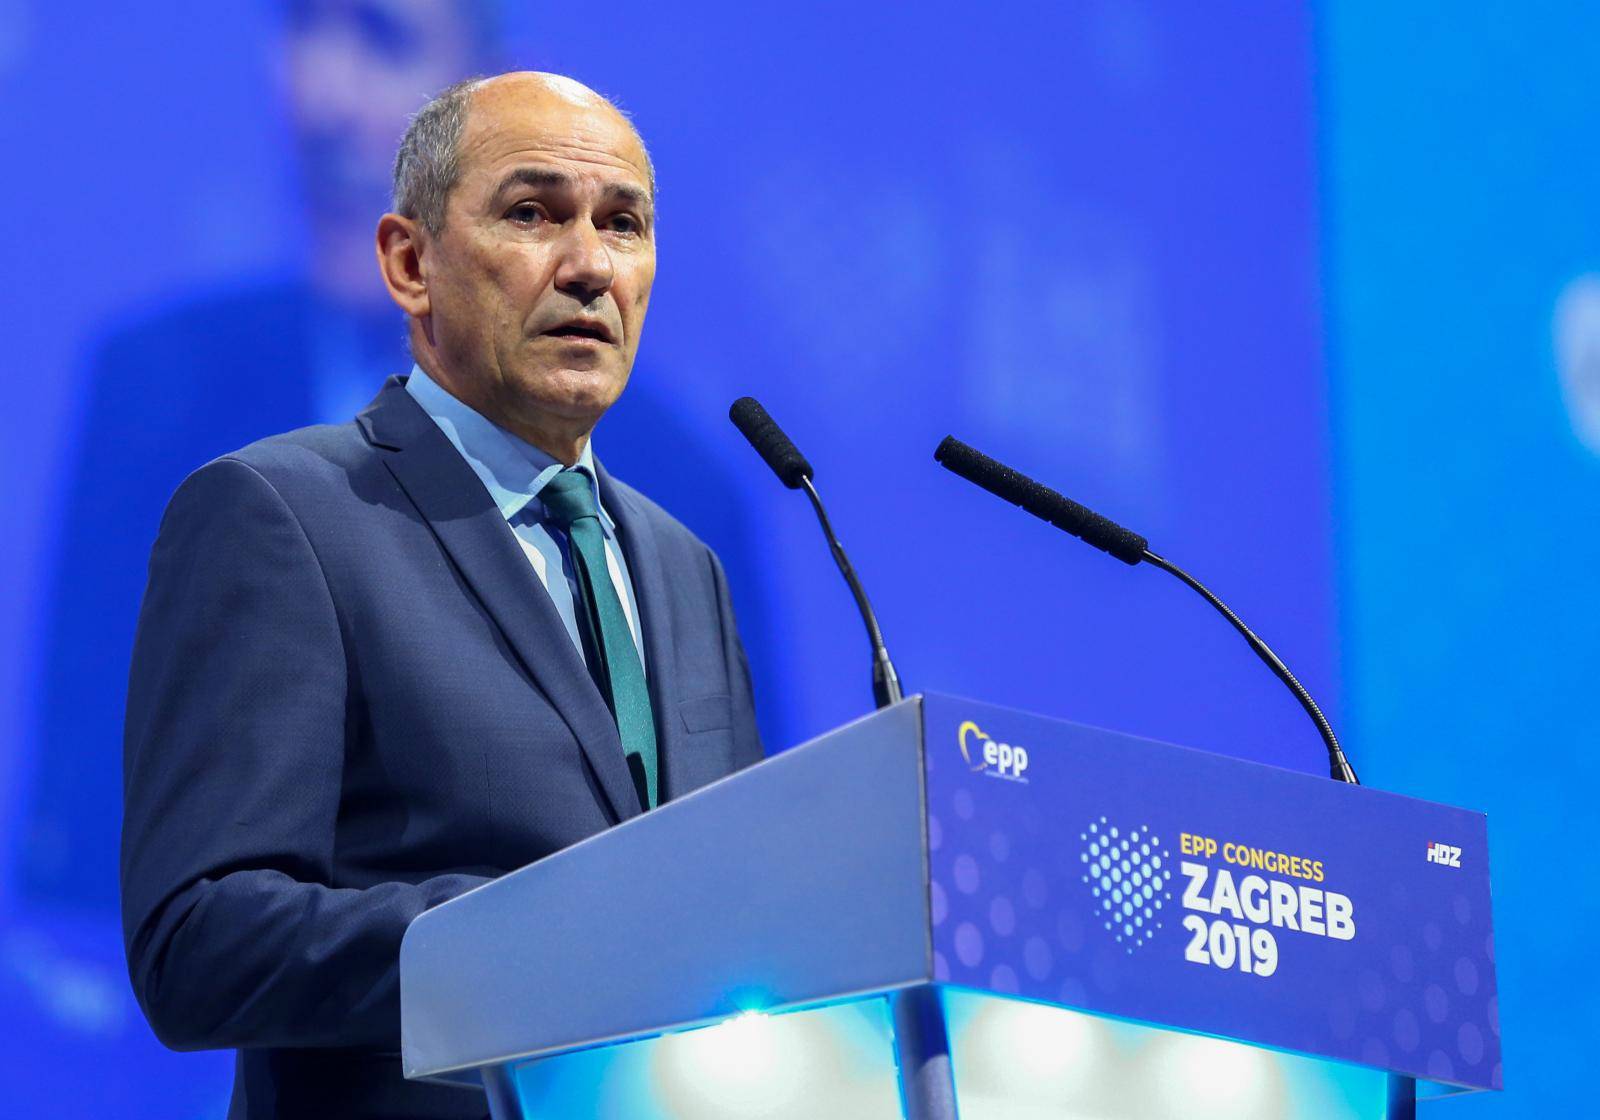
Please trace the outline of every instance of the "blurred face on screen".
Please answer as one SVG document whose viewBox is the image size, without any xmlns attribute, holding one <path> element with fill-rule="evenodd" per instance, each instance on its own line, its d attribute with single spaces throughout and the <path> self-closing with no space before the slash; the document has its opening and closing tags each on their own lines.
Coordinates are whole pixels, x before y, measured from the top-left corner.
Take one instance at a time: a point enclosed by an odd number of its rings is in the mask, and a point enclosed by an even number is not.
<svg viewBox="0 0 1600 1120">
<path fill-rule="evenodd" d="M 391 292 L 414 319 L 412 337 L 419 363 L 447 389 L 500 424 L 569 463 L 576 458 L 595 423 L 622 392 L 635 358 L 655 272 L 654 218 L 647 157 L 634 130 L 615 110 L 585 87 L 555 75 L 513 74 L 494 79 L 474 91 L 459 151 L 459 178 L 448 199 L 443 226 L 436 234 L 395 215 L 386 215 L 378 237 Z M 400 236 L 414 238 L 415 264 L 409 264 Z"/>
<path fill-rule="evenodd" d="M 286 35 L 282 77 L 291 110 L 306 206 L 313 236 L 319 284 L 329 296 L 381 298 L 381 289 L 371 283 L 369 245 L 372 212 L 386 208 L 395 146 L 411 113 L 430 95 L 473 72 L 476 50 L 460 0 L 286 0 Z"/>
</svg>

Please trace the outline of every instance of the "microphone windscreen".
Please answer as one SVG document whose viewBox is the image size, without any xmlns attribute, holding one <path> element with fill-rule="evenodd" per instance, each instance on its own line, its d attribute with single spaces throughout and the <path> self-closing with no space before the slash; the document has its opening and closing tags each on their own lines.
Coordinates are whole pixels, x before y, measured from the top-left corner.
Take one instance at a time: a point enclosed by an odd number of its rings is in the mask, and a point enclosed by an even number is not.
<svg viewBox="0 0 1600 1120">
<path fill-rule="evenodd" d="M 1149 544 L 1146 539 L 948 435 L 938 446 L 934 458 L 949 470 L 1009 502 L 1131 565 L 1140 563 Z"/>
<path fill-rule="evenodd" d="M 791 489 L 799 488 L 802 480 L 814 476 L 811 465 L 761 405 L 754 398 L 746 396 L 735 401 L 729 411 L 730 419 L 783 483 Z"/>
</svg>

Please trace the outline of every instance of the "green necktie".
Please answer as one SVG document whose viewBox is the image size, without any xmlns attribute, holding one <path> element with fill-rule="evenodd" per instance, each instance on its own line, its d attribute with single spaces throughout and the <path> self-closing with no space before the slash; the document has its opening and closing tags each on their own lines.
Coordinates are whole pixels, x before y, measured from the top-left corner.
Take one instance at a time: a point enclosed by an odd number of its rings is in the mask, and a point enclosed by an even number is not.
<svg viewBox="0 0 1600 1120">
<path fill-rule="evenodd" d="M 538 495 L 551 521 L 568 534 L 575 577 L 579 592 L 574 605 L 587 650 L 592 650 L 590 669 L 615 719 L 633 780 L 643 806 L 652 809 L 658 804 L 658 759 L 652 710 L 642 664 L 624 609 L 609 573 L 605 545 L 591 478 L 577 469 L 565 469 L 549 480 Z"/>
</svg>

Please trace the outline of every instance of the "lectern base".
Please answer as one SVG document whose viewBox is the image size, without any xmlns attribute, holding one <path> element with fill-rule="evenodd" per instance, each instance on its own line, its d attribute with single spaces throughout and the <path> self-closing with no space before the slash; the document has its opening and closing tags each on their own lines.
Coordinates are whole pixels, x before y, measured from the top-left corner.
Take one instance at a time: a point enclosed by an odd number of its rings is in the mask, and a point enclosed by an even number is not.
<svg viewBox="0 0 1600 1120">
<path fill-rule="evenodd" d="M 958 1120 L 948 1036 L 942 1003 L 937 987 L 923 985 L 903 990 L 890 995 L 895 1048 L 905 1120 Z"/>
<path fill-rule="evenodd" d="M 1119 1120 L 1416 1120 L 1416 1082 L 1373 1070 L 961 989 L 919 986 L 857 1000 L 774 1014 L 745 1013 L 718 1024 L 489 1067 L 481 1071 L 494 1120 L 813 1120 L 1040 1120 L 1055 1117 L 1115 1117 Z"/>
<path fill-rule="evenodd" d="M 483 1082 L 492 1120 L 522 1120 L 525 1114 L 520 1102 L 512 1070 L 505 1065 L 482 1069 Z"/>
<path fill-rule="evenodd" d="M 1412 1078 L 1395 1075 L 1391 1075 L 1388 1080 L 1388 1101 L 1385 1116 L 1386 1120 L 1416 1120 L 1417 1082 Z"/>
</svg>

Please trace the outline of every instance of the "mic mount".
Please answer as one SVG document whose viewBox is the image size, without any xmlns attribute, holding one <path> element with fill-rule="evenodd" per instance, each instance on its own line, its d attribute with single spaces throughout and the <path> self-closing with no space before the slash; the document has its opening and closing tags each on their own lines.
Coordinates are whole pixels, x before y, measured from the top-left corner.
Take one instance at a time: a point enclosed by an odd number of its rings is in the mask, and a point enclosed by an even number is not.
<svg viewBox="0 0 1600 1120">
<path fill-rule="evenodd" d="M 835 562 L 854 600 L 867 631 L 872 651 L 872 689 L 877 708 L 884 708 L 904 698 L 899 677 L 887 650 L 874 611 L 839 539 L 812 480 L 813 470 L 810 464 L 756 399 L 747 396 L 739 399 L 730 407 L 729 418 L 788 488 L 804 490 L 815 512 Z"/>
<path fill-rule="evenodd" d="M 1288 688 L 1314 723 L 1328 751 L 1331 778 L 1351 784 L 1360 784 L 1327 718 L 1302 684 L 1272 650 L 1224 603 L 1189 573 L 1150 550 L 1146 539 L 948 435 L 934 452 L 936 461 L 956 474 L 1131 565 L 1147 562 L 1174 576 L 1207 600 L 1245 639 L 1255 653 Z"/>
</svg>

